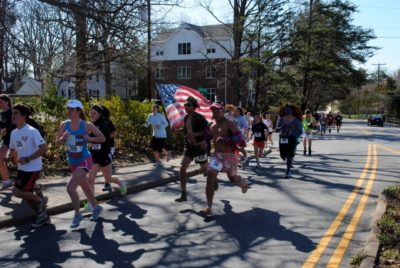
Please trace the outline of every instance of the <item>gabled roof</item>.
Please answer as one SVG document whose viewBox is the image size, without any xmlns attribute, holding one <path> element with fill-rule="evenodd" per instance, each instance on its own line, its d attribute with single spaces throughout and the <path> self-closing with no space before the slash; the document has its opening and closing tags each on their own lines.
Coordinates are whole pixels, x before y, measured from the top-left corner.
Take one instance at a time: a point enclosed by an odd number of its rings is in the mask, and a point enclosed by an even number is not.
<svg viewBox="0 0 400 268">
<path fill-rule="evenodd" d="M 38 95 L 42 95 L 42 84 L 41 82 L 34 79 L 26 76 L 20 81 L 23 83 L 22 87 L 14 94 L 19 96 L 26 95 L 31 96 Z"/>
<path fill-rule="evenodd" d="M 208 38 L 227 38 L 232 37 L 232 32 L 231 25 L 229 24 L 208 25 L 204 26 L 199 26 L 183 22 L 178 28 L 168 29 L 163 29 L 156 37 L 153 42 L 161 43 L 167 41 L 173 34 L 181 29 L 185 29 L 192 30 L 199 34 L 203 38 L 207 39 Z"/>
</svg>

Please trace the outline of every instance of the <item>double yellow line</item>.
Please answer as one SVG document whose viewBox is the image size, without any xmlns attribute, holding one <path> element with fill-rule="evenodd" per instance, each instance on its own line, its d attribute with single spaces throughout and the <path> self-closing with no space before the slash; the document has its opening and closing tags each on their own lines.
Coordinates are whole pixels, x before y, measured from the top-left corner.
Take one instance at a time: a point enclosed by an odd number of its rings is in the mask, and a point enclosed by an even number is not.
<svg viewBox="0 0 400 268">
<path fill-rule="evenodd" d="M 340 226 L 344 218 L 348 213 L 358 194 L 367 176 L 371 163 L 371 157 L 373 161 L 370 175 L 366 187 L 355 212 L 347 228 L 333 254 L 329 260 L 327 267 L 338 267 L 345 253 L 355 231 L 364 209 L 375 179 L 377 166 L 377 154 L 376 145 L 368 144 L 368 153 L 366 163 L 354 189 L 343 205 L 341 209 L 315 249 L 303 265 L 304 268 L 314 267 L 317 263 Z M 371 155 L 371 150 L 373 151 L 372 156 Z"/>
</svg>

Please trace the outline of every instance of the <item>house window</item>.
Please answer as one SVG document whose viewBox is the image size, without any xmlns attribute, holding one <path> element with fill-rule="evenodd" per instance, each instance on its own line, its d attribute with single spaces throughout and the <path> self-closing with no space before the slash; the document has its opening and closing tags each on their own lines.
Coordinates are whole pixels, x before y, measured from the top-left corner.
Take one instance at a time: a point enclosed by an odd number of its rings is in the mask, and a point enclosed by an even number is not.
<svg viewBox="0 0 400 268">
<path fill-rule="evenodd" d="M 207 53 L 209 53 L 207 54 L 216 53 L 216 49 L 214 48 L 207 48 Z"/>
<path fill-rule="evenodd" d="M 158 79 L 164 79 L 164 69 L 162 68 L 156 68 L 155 71 L 155 78 Z"/>
<path fill-rule="evenodd" d="M 206 79 L 212 79 L 216 78 L 216 68 L 212 66 L 208 65 L 210 66 L 206 66 Z"/>
<path fill-rule="evenodd" d="M 191 43 L 179 43 L 178 46 L 178 55 L 184 55 L 191 54 Z"/>
<path fill-rule="evenodd" d="M 207 91 L 206 96 L 207 99 L 214 102 L 215 101 L 216 93 L 216 89 L 214 88 L 206 88 Z"/>
<path fill-rule="evenodd" d="M 156 50 L 156 56 L 160 56 L 164 55 L 164 54 L 163 50 Z"/>
<path fill-rule="evenodd" d="M 99 98 L 100 92 L 99 90 L 95 90 L 89 89 L 89 97 Z"/>
<path fill-rule="evenodd" d="M 191 77 L 191 66 L 178 66 L 177 69 L 177 79 L 190 79 Z"/>
<path fill-rule="evenodd" d="M 70 98 L 72 97 L 72 93 L 71 89 L 68 89 L 67 97 Z"/>
</svg>

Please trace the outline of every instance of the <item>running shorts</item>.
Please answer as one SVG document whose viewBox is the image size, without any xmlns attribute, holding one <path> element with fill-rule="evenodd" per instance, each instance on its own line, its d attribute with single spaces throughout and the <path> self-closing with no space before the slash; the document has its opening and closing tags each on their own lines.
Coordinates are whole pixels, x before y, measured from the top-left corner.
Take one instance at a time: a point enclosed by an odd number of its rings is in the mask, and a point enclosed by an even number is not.
<svg viewBox="0 0 400 268">
<path fill-rule="evenodd" d="M 39 178 L 41 171 L 26 171 L 18 170 L 17 178 L 16 178 L 14 187 L 18 189 L 19 190 L 25 192 L 32 192 L 34 188 L 36 180 Z"/>
</svg>

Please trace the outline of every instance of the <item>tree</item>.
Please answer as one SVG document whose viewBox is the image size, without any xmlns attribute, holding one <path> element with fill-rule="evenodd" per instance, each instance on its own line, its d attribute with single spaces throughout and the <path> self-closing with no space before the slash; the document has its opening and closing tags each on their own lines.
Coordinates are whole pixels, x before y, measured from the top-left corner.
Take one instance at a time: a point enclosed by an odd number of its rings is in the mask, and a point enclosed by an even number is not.
<svg viewBox="0 0 400 268">
<path fill-rule="evenodd" d="M 291 67 L 287 70 L 294 82 L 294 89 L 300 98 L 300 103 L 302 110 L 316 106 L 319 92 L 323 91 L 325 96 L 329 96 L 328 101 L 345 98 L 346 95 L 354 85 L 354 82 L 361 73 L 353 66 L 353 61 L 364 62 L 372 53 L 375 48 L 368 45 L 368 41 L 375 37 L 370 29 L 366 30 L 352 24 L 352 15 L 356 10 L 355 6 L 344 0 L 336 0 L 325 2 L 318 0 L 311 0 L 306 4 L 306 8 L 295 18 L 292 34 L 291 32 L 291 46 L 281 54 L 282 59 Z"/>
</svg>

